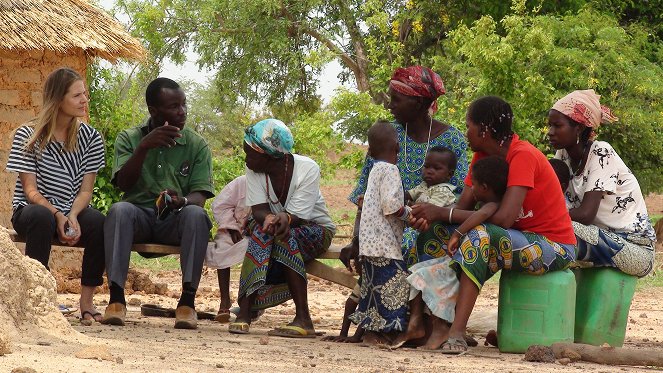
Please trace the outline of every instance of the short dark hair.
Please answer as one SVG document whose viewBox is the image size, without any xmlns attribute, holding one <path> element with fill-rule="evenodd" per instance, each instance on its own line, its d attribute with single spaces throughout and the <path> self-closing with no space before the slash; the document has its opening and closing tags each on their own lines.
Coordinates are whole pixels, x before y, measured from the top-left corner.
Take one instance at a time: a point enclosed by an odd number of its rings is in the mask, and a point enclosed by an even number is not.
<svg viewBox="0 0 663 373">
<path fill-rule="evenodd" d="M 429 149 L 429 153 L 434 152 L 442 154 L 448 154 L 449 156 L 449 162 L 446 166 L 450 169 L 449 170 L 453 171 L 456 169 L 458 160 L 456 154 L 450 149 L 446 147 L 442 146 L 434 146 Z"/>
<path fill-rule="evenodd" d="M 373 151 L 378 153 L 383 151 L 385 147 L 392 144 L 387 140 L 393 139 L 394 143 L 398 141 L 397 134 L 396 130 L 390 122 L 383 120 L 378 120 L 370 127 L 367 134 L 369 146 Z"/>
<path fill-rule="evenodd" d="M 549 161 L 561 185 L 568 185 L 570 181 L 571 177 L 571 173 L 569 168 L 566 163 L 559 159 L 553 158 L 548 160 Z"/>
<path fill-rule="evenodd" d="M 509 140 L 513 135 L 512 127 L 513 115 L 512 108 L 506 101 L 499 97 L 495 96 L 484 96 L 473 101 L 468 108 L 467 115 L 469 119 L 481 128 L 481 132 L 489 134 L 493 139 L 501 142 Z"/>
<path fill-rule="evenodd" d="M 147 87 L 145 95 L 146 101 L 147 106 L 159 106 L 159 101 L 160 93 L 163 88 L 176 89 L 180 88 L 179 84 L 173 80 L 169 79 L 170 78 L 159 77 L 150 82 Z"/>
<path fill-rule="evenodd" d="M 493 155 L 477 160 L 472 167 L 472 175 L 476 182 L 488 185 L 491 190 L 498 196 L 502 197 L 506 191 L 509 170 L 509 166 L 505 159 L 499 156 Z"/>
</svg>

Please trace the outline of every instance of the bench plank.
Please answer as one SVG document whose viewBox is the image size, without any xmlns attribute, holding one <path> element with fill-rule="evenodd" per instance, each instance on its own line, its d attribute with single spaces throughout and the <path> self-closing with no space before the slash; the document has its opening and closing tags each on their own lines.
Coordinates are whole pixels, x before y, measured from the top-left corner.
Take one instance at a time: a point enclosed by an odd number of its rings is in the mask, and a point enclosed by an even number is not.
<svg viewBox="0 0 663 373">
<path fill-rule="evenodd" d="M 341 249 L 341 245 L 331 245 L 327 251 L 320 255 L 317 259 L 312 261 L 306 264 L 307 273 L 330 281 L 349 288 L 353 288 L 357 284 L 357 280 L 350 274 L 340 269 L 336 269 L 326 264 L 319 261 L 318 259 L 339 259 Z M 164 254 L 172 254 L 176 255 L 180 253 L 180 246 L 175 246 L 159 244 L 141 243 L 132 245 L 132 251 L 141 253 Z M 13 229 L 8 229 L 9 237 L 15 242 L 25 242 Z M 55 246 L 60 243 L 54 242 Z"/>
</svg>

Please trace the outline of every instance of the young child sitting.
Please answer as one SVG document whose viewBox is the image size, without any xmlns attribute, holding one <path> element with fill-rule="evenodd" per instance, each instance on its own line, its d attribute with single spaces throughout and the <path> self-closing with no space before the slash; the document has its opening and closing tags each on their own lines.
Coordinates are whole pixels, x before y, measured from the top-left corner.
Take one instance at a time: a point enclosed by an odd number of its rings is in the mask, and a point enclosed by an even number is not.
<svg viewBox="0 0 663 373">
<path fill-rule="evenodd" d="M 363 202 L 359 236 L 359 253 L 362 270 L 360 299 L 357 310 L 348 318 L 366 331 L 362 340 L 368 344 L 383 344 L 390 343 L 390 339 L 405 328 L 409 287 L 406 280 L 408 273 L 407 267 L 402 257 L 401 245 L 404 226 L 410 215 L 410 208 L 404 204 L 404 193 L 400 176 L 396 163 L 399 147 L 395 130 L 388 122 L 377 122 L 368 130 L 369 154 L 376 161 L 369 175 Z"/>
<path fill-rule="evenodd" d="M 455 186 L 447 183 L 453 175 L 457 165 L 457 158 L 454 152 L 447 148 L 440 146 L 435 146 L 430 148 L 424 161 L 422 174 L 423 182 L 418 185 L 414 188 L 405 192 L 405 196 L 406 202 L 423 203 L 431 203 L 440 206 L 446 206 L 455 203 L 456 196 L 454 194 Z"/>
<path fill-rule="evenodd" d="M 477 161 L 472 168 L 472 190 L 474 198 L 483 205 L 454 230 L 448 242 L 446 249 L 449 255 L 423 262 L 411 267 L 412 274 L 407 279 L 411 286 L 410 317 L 407 331 L 398 336 L 394 342 L 393 347 L 399 347 L 407 341 L 422 338 L 428 334 L 424 327 L 423 316 L 424 302 L 431 311 L 431 328 L 430 333 L 424 345 L 425 349 L 437 349 L 447 340 L 449 327 L 455 316 L 455 307 L 459 286 L 455 271 L 449 267 L 451 256 L 464 241 L 465 232 L 483 223 L 495 213 L 506 190 L 508 173 L 508 165 L 505 160 L 496 156 L 490 156 Z"/>
<path fill-rule="evenodd" d="M 229 322 L 231 302 L 230 295 L 230 267 L 243 261 L 247 247 L 247 240 L 241 233 L 246 222 L 250 209 L 245 205 L 246 183 L 246 177 L 243 175 L 229 182 L 215 198 L 212 203 L 211 208 L 218 227 L 214 240 L 208 247 L 206 255 L 206 263 L 208 267 L 217 269 L 217 274 L 220 293 L 220 305 L 215 321 L 223 323 Z"/>
<path fill-rule="evenodd" d="M 439 146 L 436 146 L 429 149 L 428 153 L 424 161 L 422 173 L 423 182 L 418 185 L 414 188 L 405 192 L 406 203 L 410 205 L 413 203 L 431 203 L 438 206 L 445 207 L 455 203 L 456 197 L 454 193 L 455 187 L 454 185 L 447 183 L 453 175 L 457 165 L 457 158 L 454 152 L 447 148 Z M 420 261 L 416 247 L 416 243 L 419 232 L 415 229 L 407 226 L 404 231 L 404 237 L 402 246 L 403 252 L 403 258 L 409 267 Z"/>
</svg>

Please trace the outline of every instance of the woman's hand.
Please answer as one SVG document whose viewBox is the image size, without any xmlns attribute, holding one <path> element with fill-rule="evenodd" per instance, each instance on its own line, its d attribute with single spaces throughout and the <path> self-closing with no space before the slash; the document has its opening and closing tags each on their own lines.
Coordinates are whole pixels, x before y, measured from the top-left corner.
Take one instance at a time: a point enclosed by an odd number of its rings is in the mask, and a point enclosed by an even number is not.
<svg viewBox="0 0 663 373">
<path fill-rule="evenodd" d="M 57 212 L 54 216 L 55 217 L 58 236 L 59 241 L 64 244 L 70 245 L 71 237 L 66 237 L 66 229 L 69 223 L 69 218 L 61 212 Z"/>
<path fill-rule="evenodd" d="M 272 214 L 267 214 L 264 218 L 262 228 L 263 231 L 271 235 L 274 235 L 275 229 L 275 224 L 277 220 L 278 219 L 276 215 Z"/>
<path fill-rule="evenodd" d="M 281 213 L 276 214 L 277 219 L 275 223 L 275 228 L 274 235 L 280 238 L 286 238 L 290 231 L 290 218 L 288 213 L 284 212 L 279 212 Z"/>
<path fill-rule="evenodd" d="M 77 219 L 77 215 L 70 213 L 68 217 L 68 226 L 74 231 L 74 235 L 73 236 L 65 236 L 69 239 L 67 243 L 71 246 L 75 245 L 80 239 L 82 233 L 81 230 L 79 223 Z M 65 230 L 65 235 L 66 235 L 66 231 Z"/>
<path fill-rule="evenodd" d="M 423 219 L 429 222 L 444 220 L 441 217 L 442 213 L 446 211 L 448 212 L 447 208 L 437 206 L 430 203 L 419 203 L 412 206 L 412 215 L 417 219 Z"/>
</svg>

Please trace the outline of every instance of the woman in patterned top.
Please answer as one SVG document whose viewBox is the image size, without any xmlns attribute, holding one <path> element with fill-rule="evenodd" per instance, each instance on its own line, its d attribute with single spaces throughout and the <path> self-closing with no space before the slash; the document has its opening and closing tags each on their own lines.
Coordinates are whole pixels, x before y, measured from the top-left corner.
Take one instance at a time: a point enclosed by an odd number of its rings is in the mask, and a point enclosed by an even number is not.
<svg viewBox="0 0 663 373">
<path fill-rule="evenodd" d="M 441 77 L 427 67 L 412 66 L 405 68 L 397 68 L 389 83 L 389 94 L 390 98 L 389 109 L 396 120 L 392 124 L 396 130 L 400 147 L 397 162 L 403 184 L 404 190 L 410 190 L 422 182 L 422 172 L 423 164 L 431 147 L 439 146 L 451 149 L 458 159 L 457 165 L 453 175 L 448 182 L 456 187 L 454 193 L 461 193 L 464 186 L 463 181 L 468 171 L 467 145 L 463 133 L 454 127 L 432 118 L 437 109 L 437 98 L 446 92 Z M 371 157 L 367 156 L 355 188 L 347 199 L 358 205 L 361 198 L 366 191 L 368 176 L 375 162 Z M 415 250 L 416 231 L 407 228 L 404 235 L 403 253 L 410 265 L 433 257 L 420 257 Z M 349 259 L 358 257 L 358 226 L 362 210 L 359 208 L 355 224 L 353 242 L 342 251 L 341 258 L 349 269 Z"/>
<path fill-rule="evenodd" d="M 94 288 L 103 284 L 102 276 L 105 268 L 103 233 L 104 215 L 89 206 L 97 172 L 105 165 L 103 139 L 95 129 L 81 122 L 80 118 L 86 116 L 88 101 L 84 80 L 77 72 L 68 68 L 60 68 L 51 73 L 45 82 L 42 108 L 36 119 L 18 128 L 15 134 L 6 169 L 18 173 L 13 200 L 12 224 L 17 233 L 26 239 L 25 254 L 48 267 L 52 240 L 55 236 L 61 243 L 71 246 L 80 245 L 84 247 L 81 283 L 80 309 L 82 320 L 101 321 L 101 316 L 93 304 Z"/>
<path fill-rule="evenodd" d="M 548 136 L 553 147 L 557 150 L 554 158 L 561 159 L 571 170 L 571 179 L 565 194 L 570 208 L 569 212 L 577 239 L 578 250 L 577 259 L 591 262 L 596 266 L 616 268 L 627 274 L 641 277 L 653 270 L 655 234 L 650 222 L 643 196 L 636 178 L 608 142 L 594 141 L 595 131 L 600 124 L 616 120 L 608 108 L 600 105 L 599 96 L 592 90 L 579 90 L 571 93 L 555 103 L 548 115 L 549 125 Z"/>
</svg>

